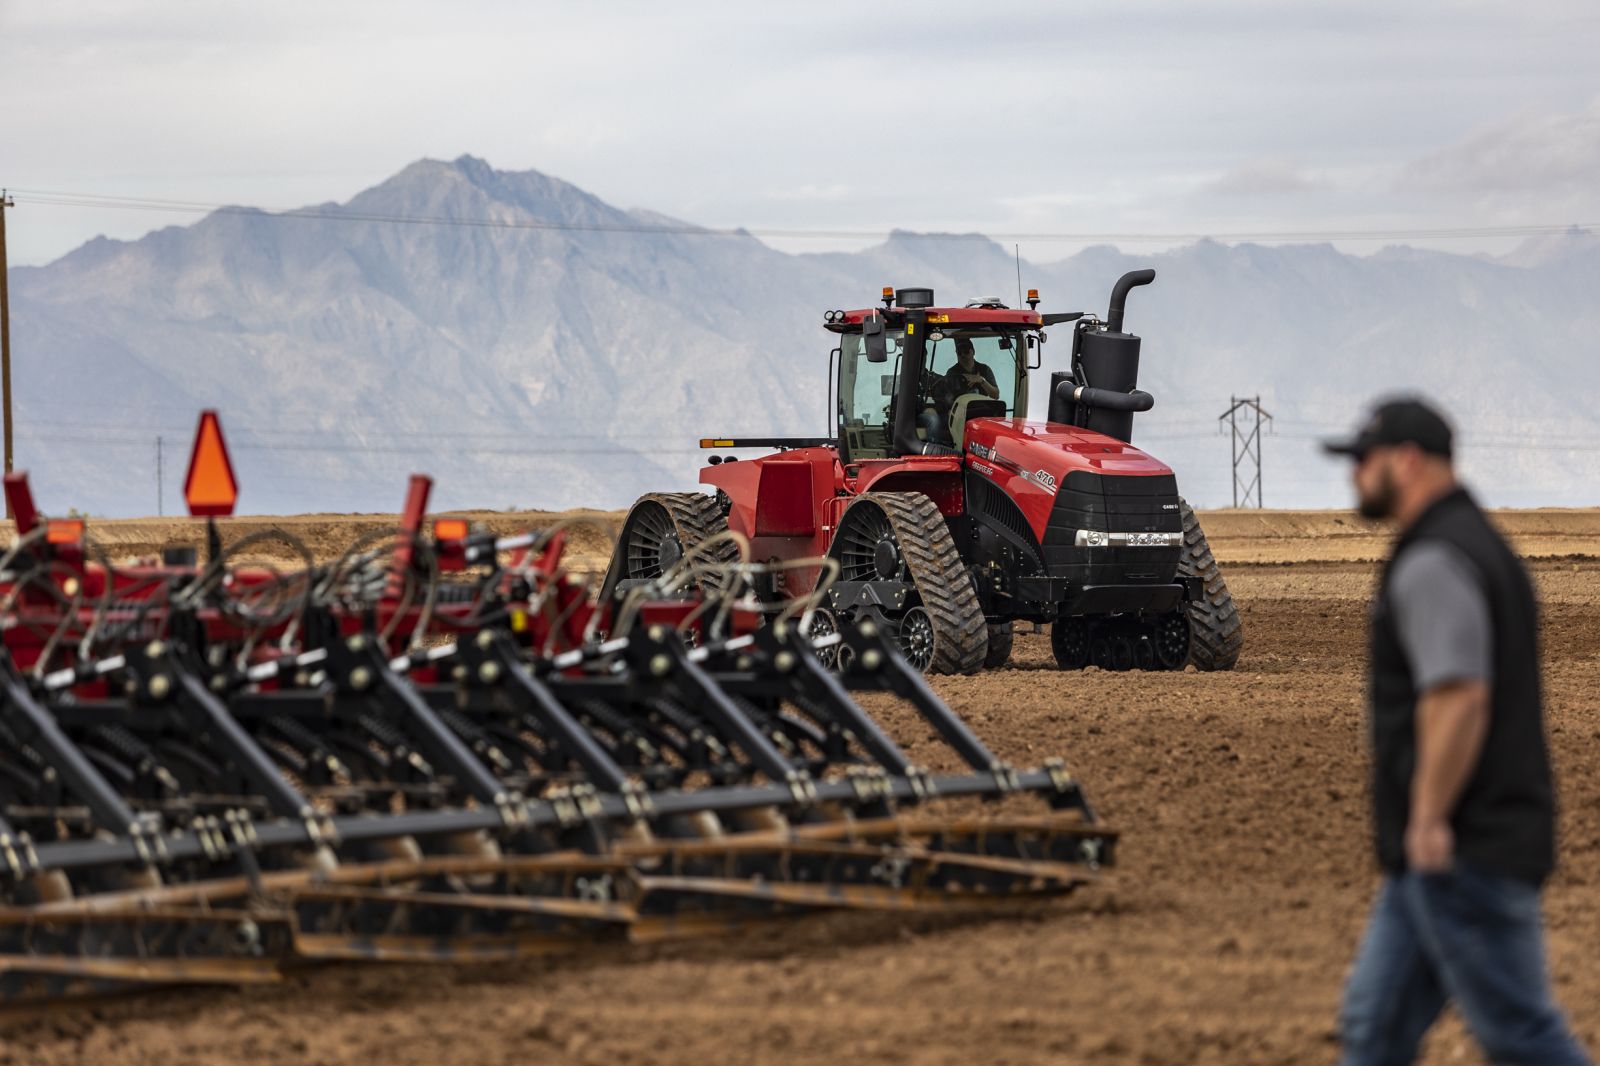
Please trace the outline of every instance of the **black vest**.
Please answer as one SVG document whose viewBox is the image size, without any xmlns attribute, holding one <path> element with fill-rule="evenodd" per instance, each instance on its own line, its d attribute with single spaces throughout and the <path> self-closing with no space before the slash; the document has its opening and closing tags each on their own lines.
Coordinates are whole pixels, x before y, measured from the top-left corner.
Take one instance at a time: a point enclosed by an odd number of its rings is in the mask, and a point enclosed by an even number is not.
<svg viewBox="0 0 1600 1066">
<path fill-rule="evenodd" d="M 1374 756 L 1374 800 L 1378 859 L 1382 869 L 1395 874 L 1405 869 L 1403 838 L 1408 819 L 1411 781 L 1416 755 L 1414 716 L 1419 696 L 1398 636 L 1388 579 L 1394 564 L 1409 548 L 1427 539 L 1451 544 L 1469 561 L 1490 609 L 1493 640 L 1493 676 L 1489 728 L 1479 762 L 1464 788 L 1451 819 L 1459 859 L 1539 884 L 1550 874 L 1554 863 L 1553 788 L 1542 720 L 1537 606 L 1529 578 L 1518 559 L 1465 490 L 1458 489 L 1431 505 L 1400 538 L 1383 575 L 1371 622 L 1371 721 Z"/>
</svg>

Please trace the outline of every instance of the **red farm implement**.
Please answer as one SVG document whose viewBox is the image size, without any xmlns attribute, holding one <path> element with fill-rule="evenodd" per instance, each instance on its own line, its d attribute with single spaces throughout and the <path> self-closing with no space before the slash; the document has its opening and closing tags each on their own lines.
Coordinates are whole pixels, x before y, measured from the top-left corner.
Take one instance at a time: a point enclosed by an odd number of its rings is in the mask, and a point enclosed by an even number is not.
<svg viewBox="0 0 1600 1066">
<path fill-rule="evenodd" d="M 0 1002 L 44 1000 L 169 984 L 270 982 L 288 965 L 328 960 L 481 960 L 577 949 L 600 940 L 645 940 L 731 931 L 749 922 L 827 910 L 964 910 L 1061 894 L 1094 880 L 1116 843 L 1059 761 L 1024 770 L 1003 763 L 905 660 L 893 635 L 869 618 L 816 634 L 812 593 L 773 613 L 742 590 L 775 579 L 783 568 L 743 561 L 741 538 L 731 535 L 606 599 L 563 563 L 567 531 L 559 526 L 498 538 L 457 517 L 426 518 L 430 481 L 414 477 L 398 525 L 323 559 L 281 529 L 225 540 L 212 518 L 204 549 L 167 551 L 162 559 L 118 563 L 97 547 L 85 523 L 38 515 L 24 474 L 5 480 L 18 525 L 0 569 Z M 891 694 L 944 741 L 949 773 L 915 763 L 854 696 L 863 690 Z M 219 431 L 204 426 L 189 484 L 202 512 L 228 514 L 234 489 Z"/>
</svg>

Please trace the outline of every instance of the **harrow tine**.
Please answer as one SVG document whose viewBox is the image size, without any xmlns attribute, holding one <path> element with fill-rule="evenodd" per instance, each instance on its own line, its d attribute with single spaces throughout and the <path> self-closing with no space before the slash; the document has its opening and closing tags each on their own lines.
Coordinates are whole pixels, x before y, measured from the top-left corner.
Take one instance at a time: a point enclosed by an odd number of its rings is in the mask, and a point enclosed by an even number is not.
<svg viewBox="0 0 1600 1066">
<path fill-rule="evenodd" d="M 0 1002 L 13 1003 L 124 991 L 131 986 L 159 986 L 205 984 L 234 985 L 274 983 L 282 979 L 278 961 L 271 959 L 205 957 L 149 960 L 134 958 L 76 955 L 0 954 Z M 63 991 L 57 985 L 46 996 L 28 996 L 26 988 L 40 978 L 59 979 L 83 983 L 76 992 Z"/>
<path fill-rule="evenodd" d="M 268 915 L 231 910 L 200 910 L 180 907 L 136 906 L 124 909 L 88 912 L 35 914 L 24 908 L 0 908 L 0 1002 L 21 1003 L 179 984 L 257 984 L 278 981 L 283 947 L 287 942 L 281 924 Z"/>
<path fill-rule="evenodd" d="M 467 892 L 406 891 L 344 887 L 321 887 L 297 891 L 291 901 L 294 917 L 294 951 L 300 957 L 317 960 L 430 961 L 477 961 L 569 952 L 606 936 L 623 937 L 636 916 L 631 905 L 603 900 L 496 895 Z M 331 932 L 316 928 L 331 921 L 345 928 Z M 397 928 L 430 932 L 392 932 Z"/>
</svg>

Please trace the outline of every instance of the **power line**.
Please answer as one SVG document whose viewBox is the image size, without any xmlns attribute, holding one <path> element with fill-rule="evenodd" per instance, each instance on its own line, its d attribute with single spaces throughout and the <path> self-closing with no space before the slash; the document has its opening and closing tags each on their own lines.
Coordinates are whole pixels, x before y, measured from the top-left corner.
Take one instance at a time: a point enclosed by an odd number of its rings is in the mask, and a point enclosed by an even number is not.
<svg viewBox="0 0 1600 1066">
<path fill-rule="evenodd" d="M 449 453 L 455 455 L 481 455 L 533 457 L 549 455 L 610 456 L 636 457 L 660 454 L 702 454 L 698 446 L 652 446 L 636 448 L 615 448 L 580 446 L 556 447 L 535 445 L 521 448 L 503 448 L 472 446 L 450 448 Z M 386 454 L 439 456 L 442 449 L 423 443 L 408 445 L 372 445 L 356 443 L 304 444 L 235 442 L 229 444 L 230 450 L 239 452 L 258 451 L 277 453 L 285 452 L 315 454 Z M 129 436 L 48 433 L 39 435 L 39 440 L 53 444 L 136 445 L 148 448 L 151 439 L 147 435 Z"/>
<path fill-rule="evenodd" d="M 11 190 L 25 202 L 38 205 L 195 214 L 242 214 L 275 221 L 310 220 L 454 227 L 484 229 L 711 237 L 762 237 L 784 239 L 883 240 L 892 234 L 882 230 L 798 229 L 759 227 L 710 227 L 685 224 L 668 225 L 626 221 L 592 222 L 511 218 L 432 216 L 356 211 L 337 206 L 293 208 L 274 210 L 223 204 L 47 190 Z M 936 233 L 895 230 L 892 235 L 906 239 L 1077 243 L 1081 242 L 1182 243 L 1207 239 L 1259 243 L 1295 243 L 1329 241 L 1363 241 L 1475 239 L 1557 235 L 1575 229 L 1592 229 L 1600 224 L 1565 222 L 1501 226 L 1413 227 L 1396 229 L 1133 233 L 1099 232 L 1014 233 Z"/>
<path fill-rule="evenodd" d="M 230 438 L 236 435 L 269 438 L 283 436 L 302 443 L 307 436 L 335 436 L 346 440 L 353 436 L 392 440 L 436 441 L 440 440 L 557 441 L 592 440 L 614 442 L 638 441 L 651 442 L 662 440 L 663 433 L 587 435 L 576 432 L 533 433 L 521 431 L 481 431 L 385 430 L 374 432 L 364 430 L 355 432 L 306 427 L 286 428 L 283 420 L 273 416 L 274 429 L 242 428 L 228 431 Z M 105 429 L 192 434 L 194 426 L 175 423 L 119 423 L 109 427 L 106 421 L 36 420 L 18 420 L 17 426 L 36 432 L 53 433 L 60 429 Z M 730 431 L 727 435 L 740 435 L 738 431 Z"/>
<path fill-rule="evenodd" d="M 444 449 L 424 442 L 434 438 L 429 434 L 398 434 L 385 440 L 415 440 L 419 443 L 369 443 L 345 440 L 322 443 L 299 441 L 287 443 L 238 439 L 246 430 L 235 430 L 230 443 L 231 450 L 249 452 L 322 454 L 471 455 L 512 456 L 570 455 L 608 457 L 637 457 L 655 454 L 674 455 L 706 454 L 699 446 L 655 443 L 673 437 L 666 433 L 637 438 L 650 443 L 628 448 L 625 437 L 586 437 L 568 434 L 558 438 L 531 438 L 521 434 L 487 437 L 492 440 L 528 442 L 526 447 L 498 447 L 468 444 Z M 19 423 L 28 438 L 42 443 L 151 446 L 150 426 L 111 426 L 109 433 L 55 432 L 49 424 Z M 1600 436 L 1553 440 L 1484 436 L 1471 436 L 1457 442 L 1459 448 L 1475 450 L 1600 453 Z M 1141 443 L 1186 442 L 1216 437 L 1215 427 L 1204 431 L 1140 433 Z M 1273 431 L 1275 439 L 1310 442 L 1322 441 L 1326 433 Z M 560 439 L 567 445 L 552 447 L 538 441 Z M 1277 418 L 1266 415 L 1276 426 Z"/>
</svg>

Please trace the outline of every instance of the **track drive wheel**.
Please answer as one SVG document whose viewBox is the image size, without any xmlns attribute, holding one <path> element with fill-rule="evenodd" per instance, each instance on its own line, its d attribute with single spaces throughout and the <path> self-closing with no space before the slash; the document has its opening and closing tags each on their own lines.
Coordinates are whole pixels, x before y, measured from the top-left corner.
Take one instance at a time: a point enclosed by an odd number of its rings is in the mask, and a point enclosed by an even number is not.
<svg viewBox="0 0 1600 1066">
<path fill-rule="evenodd" d="M 610 597 L 622 580 L 651 580 L 661 577 L 703 542 L 728 530 L 726 518 L 713 495 L 690 493 L 652 493 L 637 500 L 626 517 L 607 574 L 603 595 Z M 733 541 L 722 541 L 697 561 L 715 565 L 738 563 L 739 554 Z M 712 571 L 703 574 L 689 586 L 713 593 L 722 591 L 729 579 L 726 574 Z"/>
<path fill-rule="evenodd" d="M 1191 507 L 1180 498 L 1180 510 L 1184 539 L 1178 574 L 1180 578 L 1200 577 L 1204 585 L 1203 598 L 1189 603 L 1188 614 L 1190 634 L 1188 659 L 1199 669 L 1204 671 L 1233 669 L 1243 647 L 1242 621 L 1204 534 Z"/>
<path fill-rule="evenodd" d="M 907 585 L 905 602 L 885 612 L 899 624 L 903 652 L 926 673 L 971 674 L 983 669 L 988 648 L 987 624 L 969 573 L 955 545 L 944 516 L 930 498 L 918 492 L 869 492 L 857 498 L 843 511 L 829 554 L 840 562 L 840 582 L 892 582 Z"/>
<path fill-rule="evenodd" d="M 988 624 L 987 629 L 988 648 L 983 664 L 985 669 L 994 669 L 1005 665 L 1010 659 L 1014 642 L 1014 624 L 1011 620 L 996 624 Z"/>
</svg>

